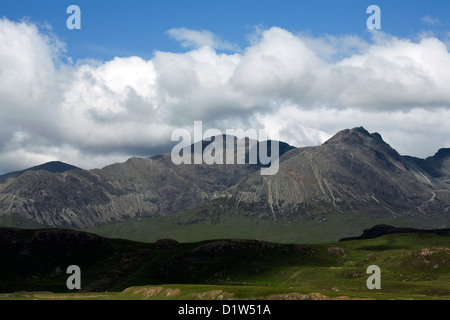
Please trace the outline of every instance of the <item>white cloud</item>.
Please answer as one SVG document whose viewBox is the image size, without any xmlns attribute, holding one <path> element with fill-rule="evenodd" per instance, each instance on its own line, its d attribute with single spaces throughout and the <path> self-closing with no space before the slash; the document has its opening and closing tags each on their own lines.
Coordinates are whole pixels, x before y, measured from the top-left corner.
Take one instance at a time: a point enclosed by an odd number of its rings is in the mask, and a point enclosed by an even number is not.
<svg viewBox="0 0 450 320">
<path fill-rule="evenodd" d="M 444 44 L 447 46 L 447 50 L 450 51 L 450 32 L 447 32 L 444 39 L 443 40 Z"/>
<path fill-rule="evenodd" d="M 422 156 L 432 155 L 439 147 L 449 147 L 450 93 L 447 88 L 450 81 L 450 55 L 444 42 L 431 35 L 424 35 L 417 41 L 397 38 L 375 31 L 371 42 L 350 35 L 313 37 L 305 34 L 294 34 L 278 27 L 258 31 L 246 49 L 234 51 L 233 47 L 210 32 L 174 28 L 167 33 L 191 50 L 183 53 L 156 52 L 151 60 L 134 57 L 117 58 L 106 62 L 79 61 L 76 65 L 64 63 L 64 45 L 53 36 L 29 22 L 15 23 L 3 18 L 0 22 L 0 171 L 4 172 L 49 160 L 61 160 L 86 168 L 99 167 L 134 156 L 150 155 L 169 150 L 171 132 L 177 127 L 192 127 L 194 120 L 202 120 L 205 126 L 223 131 L 228 128 L 255 128 L 278 129 L 282 139 L 297 146 L 320 144 L 341 129 L 364 125 L 370 131 L 379 131 L 391 145 L 401 153 Z M 221 54 L 215 50 L 232 50 Z"/>
<path fill-rule="evenodd" d="M 353 35 L 344 35 L 339 37 L 332 35 L 325 35 L 317 37 L 313 37 L 307 33 L 300 33 L 296 36 L 300 39 L 322 59 L 330 63 L 338 61 L 349 56 L 363 52 L 370 47 L 370 43 L 360 37 Z"/>
<path fill-rule="evenodd" d="M 450 66 L 450 55 L 444 43 L 436 38 L 425 38 L 416 43 L 409 40 L 391 38 L 373 45 L 365 52 L 340 61 L 334 67 L 331 74 L 334 81 L 340 80 L 340 102 L 347 107 L 372 107 L 384 109 L 409 109 L 417 107 L 431 108 L 444 105 L 449 107 L 450 95 L 446 84 L 450 79 L 450 74 L 444 70 Z"/>
<path fill-rule="evenodd" d="M 200 30 L 202 31 L 188 29 L 184 28 L 174 28 L 167 31 L 168 35 L 180 42 L 183 47 L 188 48 L 192 48 L 197 49 L 205 46 L 220 50 L 235 51 L 239 50 L 237 46 L 226 41 L 221 40 L 218 36 L 207 30 Z"/>
<path fill-rule="evenodd" d="M 435 18 L 429 15 L 427 15 L 421 18 L 421 22 L 426 24 L 434 26 L 439 25 L 441 25 L 441 21 L 437 18 Z"/>
<path fill-rule="evenodd" d="M 24 111 L 33 111 L 37 105 L 44 103 L 48 99 L 48 95 L 52 90 L 57 75 L 54 56 L 59 55 L 61 48 L 54 43 L 50 37 L 41 33 L 35 25 L 31 25 L 25 22 L 15 23 L 3 18 L 0 22 L 0 67 L 1 72 L 0 81 L 0 103 L 10 109 L 18 109 Z"/>
<path fill-rule="evenodd" d="M 240 62 L 237 66 L 231 81 L 233 88 L 238 92 L 244 92 L 248 96 L 258 96 L 264 99 L 261 105 L 277 99 L 288 100 L 293 99 L 303 103 L 314 103 L 314 96 L 318 94 L 318 77 L 326 73 L 327 66 L 316 54 L 312 49 L 308 48 L 302 40 L 285 30 L 275 27 L 263 32 L 260 41 L 248 48 L 243 55 Z"/>
</svg>

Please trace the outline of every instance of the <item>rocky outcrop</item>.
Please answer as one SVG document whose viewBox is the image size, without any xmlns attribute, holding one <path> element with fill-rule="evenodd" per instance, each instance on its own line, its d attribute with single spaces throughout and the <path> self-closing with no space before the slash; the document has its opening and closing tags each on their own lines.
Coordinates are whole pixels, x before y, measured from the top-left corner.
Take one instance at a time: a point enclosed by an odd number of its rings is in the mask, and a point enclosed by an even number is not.
<svg viewBox="0 0 450 320">
<path fill-rule="evenodd" d="M 154 247 L 157 250 L 170 250 L 177 247 L 179 244 L 179 242 L 173 239 L 160 239 L 155 242 Z"/>
<path fill-rule="evenodd" d="M 347 252 L 344 248 L 338 247 L 329 247 L 327 250 L 327 254 L 330 256 L 334 256 L 345 257 L 347 256 Z"/>
<path fill-rule="evenodd" d="M 249 252 L 254 253 L 271 251 L 280 252 L 289 252 L 292 248 L 286 245 L 262 241 L 241 239 L 236 239 L 234 240 L 224 240 L 208 243 L 195 248 L 192 252 L 194 255 L 201 256 L 218 255 L 226 253 L 242 253 Z M 304 245 L 295 245 L 294 249 L 296 253 L 308 255 L 312 255 L 316 254 L 316 250 L 310 246 Z"/>
</svg>

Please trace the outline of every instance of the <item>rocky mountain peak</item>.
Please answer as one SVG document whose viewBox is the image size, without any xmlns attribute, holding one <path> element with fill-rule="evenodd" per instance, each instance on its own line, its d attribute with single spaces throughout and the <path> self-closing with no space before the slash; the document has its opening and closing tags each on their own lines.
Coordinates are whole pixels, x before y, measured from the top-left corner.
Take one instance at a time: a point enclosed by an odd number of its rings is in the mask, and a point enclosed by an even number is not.
<svg viewBox="0 0 450 320">
<path fill-rule="evenodd" d="M 380 158 L 388 158 L 395 161 L 401 161 L 401 157 L 399 153 L 388 144 L 384 140 L 380 134 L 376 132 L 374 133 L 370 133 L 363 127 L 358 127 L 356 128 L 343 130 L 339 132 L 334 136 L 324 143 L 324 146 L 340 145 L 350 149 L 363 151 L 376 154 Z"/>
<path fill-rule="evenodd" d="M 434 158 L 442 160 L 443 159 L 450 158 L 450 148 L 443 148 L 438 151 L 434 157 Z"/>
<path fill-rule="evenodd" d="M 339 132 L 327 141 L 326 140 L 325 144 L 341 144 L 360 145 L 365 144 L 368 142 L 385 143 L 383 139 L 379 133 L 370 133 L 363 127 L 357 127 L 352 129 L 346 129 Z"/>
</svg>

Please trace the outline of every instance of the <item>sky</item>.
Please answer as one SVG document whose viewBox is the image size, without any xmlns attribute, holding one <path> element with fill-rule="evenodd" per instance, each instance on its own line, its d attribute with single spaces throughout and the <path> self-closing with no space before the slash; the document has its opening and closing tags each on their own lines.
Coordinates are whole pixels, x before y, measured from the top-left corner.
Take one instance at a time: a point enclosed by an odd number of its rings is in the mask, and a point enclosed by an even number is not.
<svg viewBox="0 0 450 320">
<path fill-rule="evenodd" d="M 338 1 L 260 0 L 131 0 L 127 1 L 43 0 L 0 1 L 0 174 L 56 160 L 66 162 L 86 169 L 99 168 L 136 156 L 147 157 L 172 150 L 171 132 L 179 128 L 193 129 L 194 121 L 203 121 L 203 128 L 232 129 L 263 129 L 296 147 L 319 145 L 342 129 L 364 126 L 369 132 L 379 132 L 390 145 L 402 154 L 424 158 L 433 155 L 441 148 L 450 147 L 450 21 L 450 1 L 386 1 L 342 0 Z M 381 29 L 370 30 L 366 21 L 373 15 L 366 10 L 371 4 L 381 8 Z M 80 29 L 69 29 L 66 22 L 73 14 L 66 11 L 71 4 L 80 7 Z"/>
</svg>

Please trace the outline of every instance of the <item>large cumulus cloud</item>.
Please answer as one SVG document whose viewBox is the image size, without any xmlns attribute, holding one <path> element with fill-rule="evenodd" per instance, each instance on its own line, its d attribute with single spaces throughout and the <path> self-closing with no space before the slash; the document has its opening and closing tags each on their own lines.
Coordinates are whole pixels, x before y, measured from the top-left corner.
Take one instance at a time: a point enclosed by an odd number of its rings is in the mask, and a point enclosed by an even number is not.
<svg viewBox="0 0 450 320">
<path fill-rule="evenodd" d="M 314 37 L 301 33 L 296 34 L 277 27 L 257 31 L 248 47 L 241 49 L 209 32 L 184 29 L 170 29 L 168 35 L 179 41 L 187 52 L 177 53 L 156 51 L 151 60 L 134 57 L 119 57 L 109 61 L 80 61 L 73 64 L 61 41 L 48 30 L 26 21 L 13 23 L 4 17 L 0 22 L 0 173 L 56 159 L 86 168 L 98 167 L 134 156 L 149 156 L 169 149 L 171 132 L 177 128 L 191 128 L 195 120 L 202 120 L 205 127 L 221 129 L 248 128 L 278 130 L 281 139 L 297 146 L 320 144 L 340 129 L 363 125 L 370 131 L 379 131 L 391 145 L 402 153 L 418 156 L 432 155 L 440 147 L 449 147 L 450 128 L 447 123 L 450 107 L 450 72 L 450 55 L 445 41 L 429 35 L 415 40 L 398 38 L 379 32 L 373 32 L 370 41 L 351 35 Z"/>
</svg>

